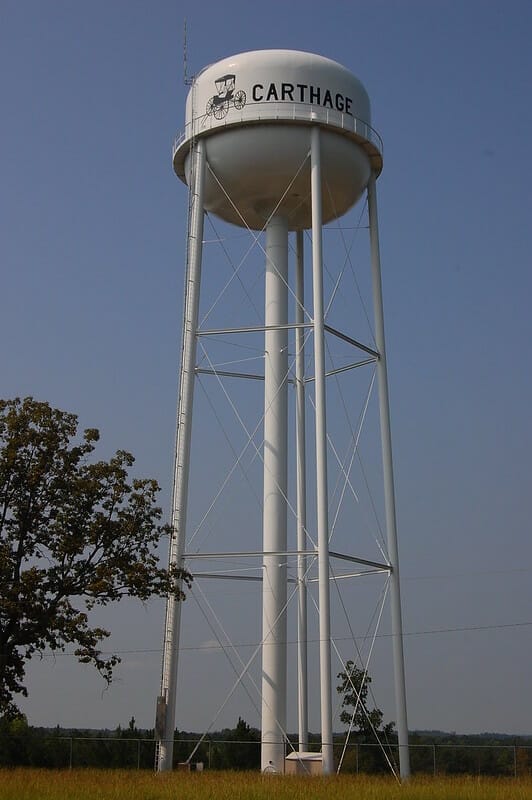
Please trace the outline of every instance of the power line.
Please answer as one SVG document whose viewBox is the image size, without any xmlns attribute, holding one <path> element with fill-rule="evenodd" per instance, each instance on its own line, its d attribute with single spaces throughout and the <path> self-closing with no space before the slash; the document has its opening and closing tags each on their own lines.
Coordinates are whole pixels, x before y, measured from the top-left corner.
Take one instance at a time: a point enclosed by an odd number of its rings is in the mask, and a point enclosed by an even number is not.
<svg viewBox="0 0 532 800">
<path fill-rule="evenodd" d="M 444 634 L 450 633 L 486 631 L 527 627 L 532 626 L 532 621 L 520 622 L 456 627 L 440 628 L 407 632 L 403 632 L 404 637 L 413 637 Z M 162 653 L 162 648 L 153 648 L 149 649 L 140 649 L 100 651 L 100 655 L 120 655 L 157 654 Z M 195 652 L 206 652 L 214 650 L 223 650 L 217 642 L 211 644 L 180 647 L 180 651 Z M 41 653 L 43 658 L 53 658 L 65 656 L 76 657 L 74 652 Z M 234 648 L 244 648 L 257 647 L 259 642 L 234 643 Z M 353 637 L 343 636 L 345 637 L 332 637 L 336 642 L 345 641 L 353 641 Z M 391 638 L 393 634 L 389 633 L 377 634 L 376 638 Z M 308 643 L 319 643 L 319 638 L 308 639 Z M 297 644 L 296 640 L 289 640 L 286 644 L 293 645 Z M 356 636 L 356 640 L 365 640 L 367 636 Z"/>
<path fill-rule="evenodd" d="M 469 570 L 471 571 L 444 574 L 428 575 L 402 576 L 402 581 L 440 580 L 445 579 L 468 578 L 473 577 L 493 575 L 501 575 L 530 572 L 532 567 L 521 567 L 519 568 L 496 569 L 488 570 Z"/>
</svg>

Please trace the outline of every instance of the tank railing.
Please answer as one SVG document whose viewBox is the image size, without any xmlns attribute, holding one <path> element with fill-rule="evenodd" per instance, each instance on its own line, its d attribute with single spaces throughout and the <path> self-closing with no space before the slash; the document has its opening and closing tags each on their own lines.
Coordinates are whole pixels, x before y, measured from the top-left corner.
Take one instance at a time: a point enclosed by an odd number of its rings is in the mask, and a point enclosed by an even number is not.
<svg viewBox="0 0 532 800">
<path fill-rule="evenodd" d="M 179 133 L 174 141 L 172 151 L 172 159 L 184 141 L 190 139 L 194 131 L 195 136 L 209 130 L 217 130 L 242 124 L 276 120 L 283 121 L 316 121 L 356 135 L 370 143 L 382 156 L 383 150 L 383 142 L 377 131 L 361 119 L 345 113 L 315 105 L 284 102 L 253 102 L 241 109 L 231 108 L 226 117 L 222 120 L 217 119 L 212 115 L 204 114 L 196 116 L 192 122 L 187 123 L 184 130 Z M 260 105 L 267 109 L 267 114 L 261 115 Z"/>
</svg>

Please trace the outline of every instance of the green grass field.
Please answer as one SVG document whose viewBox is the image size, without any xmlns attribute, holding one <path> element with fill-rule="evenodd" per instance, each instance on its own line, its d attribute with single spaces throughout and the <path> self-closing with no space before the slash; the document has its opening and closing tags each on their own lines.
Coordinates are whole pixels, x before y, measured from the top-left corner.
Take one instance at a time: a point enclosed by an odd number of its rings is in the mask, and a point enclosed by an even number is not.
<svg viewBox="0 0 532 800">
<path fill-rule="evenodd" d="M 178 772 L 160 776 L 147 772 L 88 770 L 56 771 L 32 769 L 2 769 L 0 773 L 0 800 L 166 800 L 175 798 L 181 800 L 298 800 L 397 800 L 497 800 L 532 800 L 532 779 L 459 778 L 415 778 L 402 786 L 390 778 L 343 776 L 326 778 L 265 776 L 254 773 L 215 772 L 193 773 Z"/>
</svg>

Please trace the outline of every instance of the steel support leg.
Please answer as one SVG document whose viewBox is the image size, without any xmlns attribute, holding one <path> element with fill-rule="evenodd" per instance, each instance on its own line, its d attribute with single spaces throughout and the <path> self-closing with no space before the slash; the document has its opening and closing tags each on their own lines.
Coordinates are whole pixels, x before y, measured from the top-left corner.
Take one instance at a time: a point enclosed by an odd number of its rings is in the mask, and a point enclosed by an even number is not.
<svg viewBox="0 0 532 800">
<path fill-rule="evenodd" d="M 295 335 L 296 447 L 297 521 L 297 549 L 302 552 L 307 550 L 306 509 L 306 436 L 305 413 L 305 355 L 304 350 L 305 332 L 304 328 L 296 328 Z M 307 616 L 307 556 L 299 555 L 297 564 L 298 582 L 298 712 L 299 752 L 308 751 L 308 721 Z M 296 233 L 295 317 L 296 324 L 304 324 L 304 261 L 303 230 Z"/>
<path fill-rule="evenodd" d="M 410 775 L 410 761 L 409 756 L 402 623 L 398 550 L 390 418 L 384 327 L 384 322 L 376 192 L 376 175 L 372 172 L 368 186 L 368 202 L 372 276 L 376 343 L 379 356 L 377 366 L 382 454 L 388 554 L 392 568 L 390 578 L 392 630 L 397 726 L 401 777 L 406 780 Z"/>
<path fill-rule="evenodd" d="M 169 565 L 182 567 L 185 544 L 192 416 L 196 355 L 196 334 L 198 322 L 204 215 L 203 203 L 205 170 L 205 151 L 203 142 L 199 140 L 194 146 L 192 153 L 192 171 L 190 187 L 190 204 L 187 249 L 187 267 L 185 293 L 185 304 L 180 371 L 172 509 L 172 532 L 170 544 Z M 157 726 L 162 735 L 159 741 L 156 769 L 160 771 L 171 770 L 173 761 L 173 741 L 175 724 L 176 692 L 179 646 L 181 603 L 171 594 L 167 599 L 161 689 L 158 704 Z"/>
<path fill-rule="evenodd" d="M 322 203 L 320 137 L 320 130 L 316 125 L 311 131 L 312 259 L 315 387 L 316 467 L 316 500 L 317 522 L 319 589 L 320 673 L 321 727 L 323 774 L 334 773 L 332 728 L 330 613 L 329 550 L 327 463 L 326 392 L 323 286 L 322 229 Z"/>
</svg>

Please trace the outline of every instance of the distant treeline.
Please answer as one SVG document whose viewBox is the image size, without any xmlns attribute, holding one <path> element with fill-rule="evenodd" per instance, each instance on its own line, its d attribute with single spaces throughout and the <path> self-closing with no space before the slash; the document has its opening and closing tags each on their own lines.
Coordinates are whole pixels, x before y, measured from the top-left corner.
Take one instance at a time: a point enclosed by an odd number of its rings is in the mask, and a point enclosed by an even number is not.
<svg viewBox="0 0 532 800">
<path fill-rule="evenodd" d="M 13 720 L 0 719 L 0 766 L 28 766 L 50 768 L 80 767 L 154 769 L 156 747 L 153 730 L 137 728 L 133 717 L 126 728 L 119 726 L 114 730 L 93 730 L 32 727 L 22 716 Z M 491 733 L 464 735 L 434 731 L 423 731 L 410 733 L 410 753 L 413 773 L 440 774 L 526 775 L 532 773 L 532 737 L 514 736 Z M 181 731 L 175 733 L 174 764 L 202 762 L 206 769 L 256 770 L 260 765 L 260 732 L 240 718 L 234 728 L 212 732 L 200 742 L 201 734 Z M 390 763 L 397 763 L 397 744 L 395 736 L 390 736 L 383 747 L 359 734 L 351 736 L 345 748 L 345 735 L 337 734 L 335 738 L 335 759 L 342 762 L 342 772 L 360 772 L 381 773 L 389 771 Z M 319 750 L 319 735 L 310 734 L 309 750 Z M 293 747 L 297 750 L 297 736 L 290 736 Z"/>
</svg>

